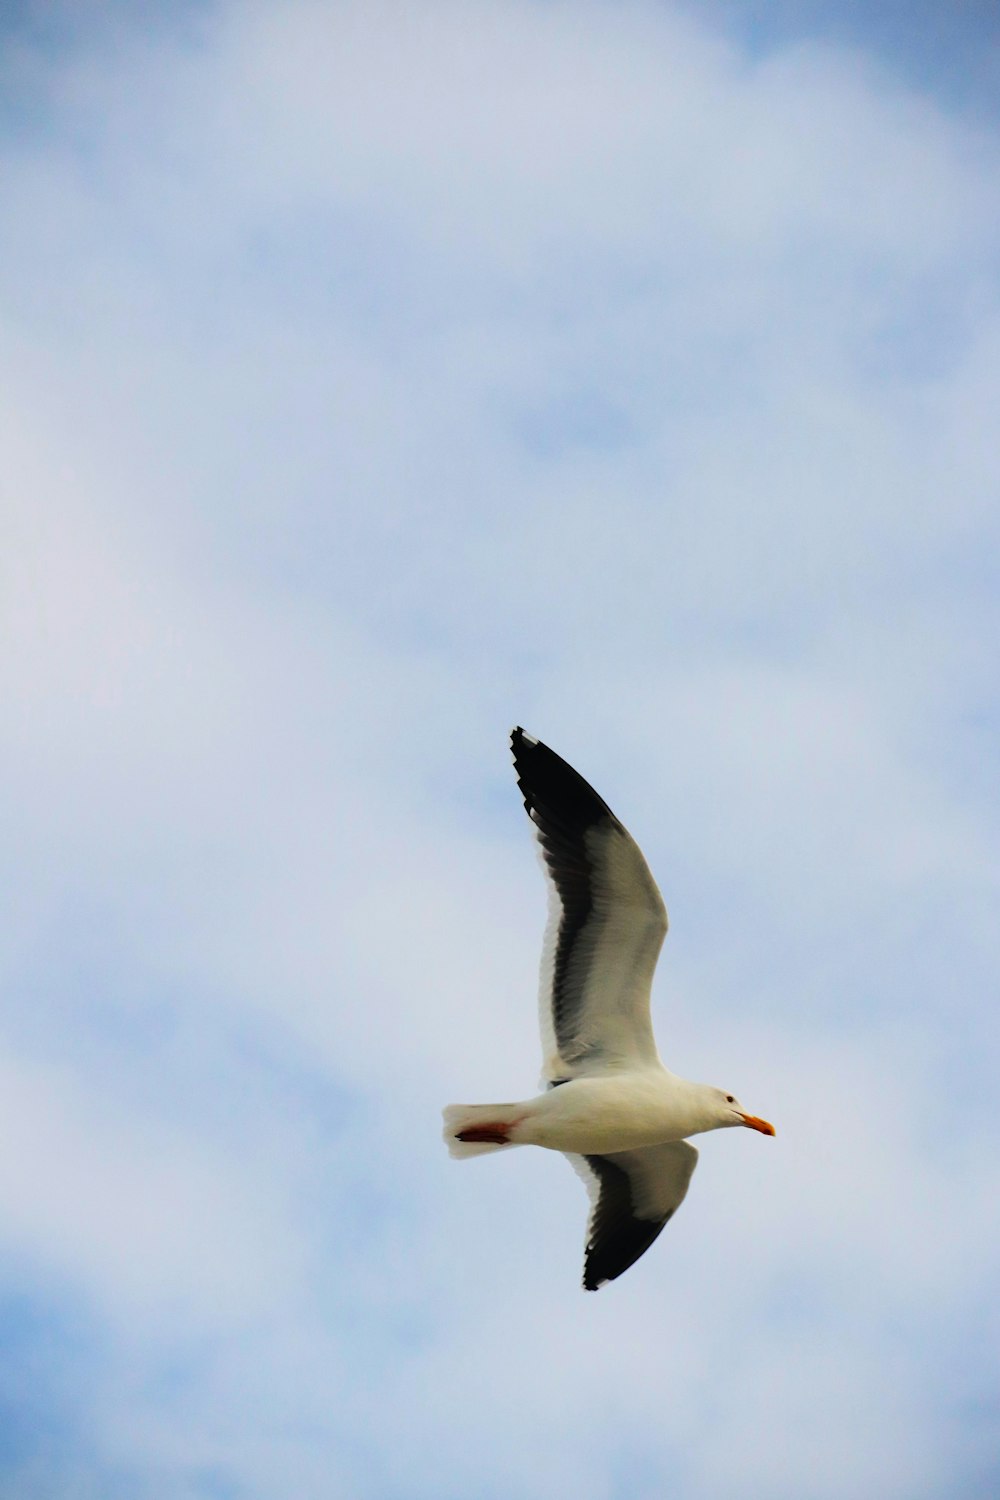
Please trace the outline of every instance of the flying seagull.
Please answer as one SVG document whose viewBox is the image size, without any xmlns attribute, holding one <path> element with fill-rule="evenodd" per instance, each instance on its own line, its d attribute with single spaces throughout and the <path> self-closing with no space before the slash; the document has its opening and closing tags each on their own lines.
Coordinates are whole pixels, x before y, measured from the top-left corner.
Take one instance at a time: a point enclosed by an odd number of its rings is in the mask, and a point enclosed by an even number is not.
<svg viewBox="0 0 1000 1500">
<path fill-rule="evenodd" d="M 723 1127 L 745 1126 L 773 1137 L 773 1125 L 747 1112 L 734 1095 L 714 1086 L 686 1081 L 662 1066 L 649 1018 L 651 981 L 668 924 L 664 903 L 639 847 L 595 790 L 555 752 L 517 726 L 510 738 L 518 784 L 541 847 L 550 891 L 550 915 L 543 946 L 540 1008 L 545 1092 L 513 1104 L 451 1105 L 444 1110 L 445 1138 L 453 1157 L 466 1157 L 528 1143 L 563 1152 L 585 1182 L 591 1199 L 582 1286 L 591 1291 L 620 1276 L 645 1253 L 684 1199 L 699 1155 L 686 1137 Z"/>
</svg>

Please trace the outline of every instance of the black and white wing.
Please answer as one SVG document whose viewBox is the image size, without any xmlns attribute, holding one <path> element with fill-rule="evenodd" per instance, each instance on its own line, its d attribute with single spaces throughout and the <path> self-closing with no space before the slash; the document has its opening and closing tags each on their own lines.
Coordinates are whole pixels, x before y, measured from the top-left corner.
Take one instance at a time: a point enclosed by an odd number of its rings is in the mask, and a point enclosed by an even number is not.
<svg viewBox="0 0 1000 1500">
<path fill-rule="evenodd" d="M 651 981 L 668 924 L 663 900 L 638 845 L 591 786 L 558 755 L 518 727 L 512 732 L 511 743 L 519 786 L 539 840 L 550 885 L 550 915 L 543 951 L 540 1009 L 545 1079 L 552 1084 L 585 1073 L 658 1062 L 649 1011 Z"/>
<path fill-rule="evenodd" d="M 595 1290 L 620 1276 L 643 1255 L 684 1200 L 698 1157 L 698 1150 L 684 1140 L 602 1156 L 565 1154 L 587 1186 L 592 1205 L 587 1231 L 583 1284 L 585 1290 Z"/>
</svg>

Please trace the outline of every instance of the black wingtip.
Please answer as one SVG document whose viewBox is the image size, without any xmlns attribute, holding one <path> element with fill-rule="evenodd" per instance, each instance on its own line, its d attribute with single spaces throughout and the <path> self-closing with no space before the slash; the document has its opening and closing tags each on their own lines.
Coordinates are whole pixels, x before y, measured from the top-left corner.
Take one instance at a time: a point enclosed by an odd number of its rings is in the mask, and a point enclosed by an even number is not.
<svg viewBox="0 0 1000 1500">
<path fill-rule="evenodd" d="M 589 783 L 570 765 L 541 741 L 525 732 L 520 725 L 511 732 L 510 742 L 518 781 L 529 814 L 541 813 L 556 820 L 562 827 L 576 827 L 579 831 L 605 818 L 614 819 L 614 813 Z"/>
<path fill-rule="evenodd" d="M 588 1246 L 584 1267 L 583 1286 L 586 1291 L 595 1291 L 617 1279 L 643 1256 L 659 1235 L 672 1215 L 668 1214 L 664 1220 L 649 1222 L 635 1219 L 615 1225 L 613 1232 L 608 1234 L 603 1243 Z"/>
</svg>

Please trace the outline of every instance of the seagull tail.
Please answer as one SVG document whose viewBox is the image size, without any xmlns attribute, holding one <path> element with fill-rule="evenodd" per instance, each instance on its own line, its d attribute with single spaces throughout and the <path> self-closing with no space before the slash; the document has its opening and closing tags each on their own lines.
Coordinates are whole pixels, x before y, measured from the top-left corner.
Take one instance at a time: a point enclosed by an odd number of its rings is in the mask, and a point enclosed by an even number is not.
<svg viewBox="0 0 1000 1500">
<path fill-rule="evenodd" d="M 443 1110 L 444 1126 L 443 1136 L 452 1157 L 461 1158 L 492 1152 L 516 1143 L 509 1139 L 510 1124 L 518 1111 L 517 1105 L 508 1103 L 485 1105 L 450 1105 Z"/>
</svg>

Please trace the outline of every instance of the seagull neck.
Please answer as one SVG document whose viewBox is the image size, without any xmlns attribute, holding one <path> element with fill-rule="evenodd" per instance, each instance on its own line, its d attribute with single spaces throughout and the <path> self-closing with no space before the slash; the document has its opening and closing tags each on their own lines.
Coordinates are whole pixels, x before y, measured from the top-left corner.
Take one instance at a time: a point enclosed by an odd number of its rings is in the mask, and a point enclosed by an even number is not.
<svg viewBox="0 0 1000 1500">
<path fill-rule="evenodd" d="M 672 1097 L 683 1110 L 686 1117 L 695 1122 L 692 1134 L 700 1133 L 717 1128 L 723 1123 L 719 1118 L 716 1102 L 716 1091 L 709 1085 L 691 1081 L 664 1069 L 668 1076 Z"/>
</svg>

